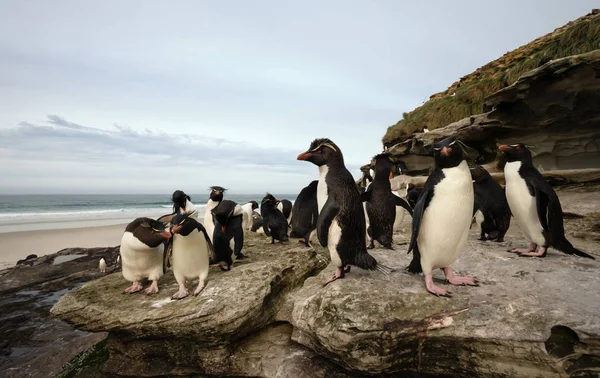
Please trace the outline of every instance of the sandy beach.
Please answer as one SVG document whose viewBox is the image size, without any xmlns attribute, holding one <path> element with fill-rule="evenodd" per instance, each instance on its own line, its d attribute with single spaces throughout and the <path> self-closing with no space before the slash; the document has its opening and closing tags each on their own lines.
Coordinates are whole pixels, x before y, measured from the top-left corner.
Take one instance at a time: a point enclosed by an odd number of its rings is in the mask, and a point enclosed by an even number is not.
<svg viewBox="0 0 600 378">
<path fill-rule="evenodd" d="M 30 254 L 34 254 L 41 256 L 53 253 L 65 248 L 76 247 L 100 247 L 115 246 L 120 244 L 120 240 L 126 225 L 115 225 L 94 227 L 46 230 L 24 231 L 4 233 L 0 233 L 0 270 L 15 265 L 18 260 L 23 259 Z"/>
</svg>

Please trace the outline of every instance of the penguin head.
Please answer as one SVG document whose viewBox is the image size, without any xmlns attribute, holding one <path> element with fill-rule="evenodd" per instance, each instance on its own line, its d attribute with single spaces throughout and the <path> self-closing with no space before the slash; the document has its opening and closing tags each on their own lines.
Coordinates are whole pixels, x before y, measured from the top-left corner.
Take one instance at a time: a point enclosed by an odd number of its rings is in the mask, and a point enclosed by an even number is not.
<svg viewBox="0 0 600 378">
<path fill-rule="evenodd" d="M 340 159 L 344 160 L 341 151 L 337 145 L 329 139 L 325 138 L 315 139 L 310 145 L 307 151 L 298 155 L 297 160 L 303 160 L 308 161 L 318 166 L 322 166 L 333 160 Z"/>
<path fill-rule="evenodd" d="M 518 161 L 525 162 L 532 162 L 532 156 L 531 152 L 528 147 L 521 143 L 506 145 L 501 145 L 497 148 L 505 155 L 507 162 L 514 162 Z"/>
<path fill-rule="evenodd" d="M 258 208 L 259 206 L 257 202 L 255 201 L 250 201 L 248 202 L 252 204 L 252 210 L 254 210 Z"/>
<path fill-rule="evenodd" d="M 216 202 L 219 202 L 223 200 L 223 196 L 224 192 L 228 189 L 218 186 L 212 186 L 208 188 L 211 189 L 210 196 L 209 194 L 210 199 Z"/>
<path fill-rule="evenodd" d="M 385 153 L 379 154 L 372 159 L 375 160 L 375 177 L 379 176 L 380 177 L 384 176 L 390 179 L 393 177 L 392 170 L 392 166 L 393 164 L 391 160 L 389 155 Z"/>
<path fill-rule="evenodd" d="M 460 145 L 458 144 L 458 140 L 454 137 L 449 137 L 438 142 L 433 144 L 433 153 L 437 168 L 450 168 L 458 166 L 462 162 L 463 158 L 463 152 Z"/>
<path fill-rule="evenodd" d="M 225 232 L 229 222 L 234 212 L 237 205 L 234 201 L 224 200 L 219 203 L 219 205 L 212 209 L 211 212 L 215 220 L 220 224 L 222 232 Z"/>
<path fill-rule="evenodd" d="M 179 212 L 180 207 L 181 208 L 185 208 L 186 201 L 192 199 L 186 193 L 180 190 L 176 190 L 172 195 L 172 200 L 173 204 L 174 212 Z"/>
<path fill-rule="evenodd" d="M 276 208 L 277 204 L 282 201 L 277 199 L 272 195 L 269 193 L 267 193 L 265 197 L 263 199 L 260 205 L 266 208 Z"/>
<path fill-rule="evenodd" d="M 481 166 L 479 165 L 475 165 L 477 166 L 470 167 L 470 171 L 472 178 L 475 182 L 479 182 L 491 177 L 491 176 L 487 170 Z"/>
<path fill-rule="evenodd" d="M 195 212 L 187 212 L 185 213 L 180 213 L 174 216 L 172 220 L 173 227 L 171 229 L 172 234 L 179 234 L 183 236 L 189 235 L 197 226 L 197 221 L 190 216 Z"/>
</svg>

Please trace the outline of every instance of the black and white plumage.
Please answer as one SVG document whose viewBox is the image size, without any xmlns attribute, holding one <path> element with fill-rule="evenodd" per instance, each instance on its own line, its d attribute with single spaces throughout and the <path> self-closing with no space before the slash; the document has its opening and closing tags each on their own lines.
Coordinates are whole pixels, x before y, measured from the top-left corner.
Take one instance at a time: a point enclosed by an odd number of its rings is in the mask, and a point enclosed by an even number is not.
<svg viewBox="0 0 600 378">
<path fill-rule="evenodd" d="M 243 214 L 243 222 L 242 226 L 244 230 L 244 231 L 249 230 L 251 230 L 253 222 L 253 214 L 255 209 L 258 209 L 259 205 L 256 201 L 251 201 L 243 205 L 241 205 L 241 207 L 244 213 Z"/>
<path fill-rule="evenodd" d="M 277 207 L 282 213 L 288 222 L 288 225 L 291 219 L 293 206 L 292 202 L 286 199 L 281 199 L 277 206 Z"/>
<path fill-rule="evenodd" d="M 297 159 L 311 162 L 319 167 L 320 175 L 319 187 L 323 178 L 328 194 L 326 200 L 319 212 L 317 224 L 317 235 L 322 246 L 327 246 L 333 263 L 336 267 L 336 273 L 325 284 L 344 277 L 345 273 L 349 272 L 351 265 L 370 270 L 378 269 L 389 274 L 391 269 L 378 264 L 376 260 L 367 252 L 365 241 L 366 226 L 363 207 L 356 185 L 352 176 L 345 166 L 342 153 L 338 146 L 329 139 L 315 139 L 307 151 L 299 155 Z M 319 188 L 317 191 L 319 200 Z"/>
<path fill-rule="evenodd" d="M 253 210 L 252 217 L 252 222 L 251 231 L 254 232 L 260 233 L 264 233 L 263 228 L 263 219 L 261 215 L 257 212 Z"/>
<path fill-rule="evenodd" d="M 408 204 L 401 198 L 393 194 L 391 190 L 390 178 L 391 176 L 392 162 L 387 154 L 380 154 L 374 157 L 375 163 L 375 176 L 373 181 L 365 192 L 361 196 L 361 201 L 366 201 L 366 208 L 369 221 L 369 226 L 368 230 L 371 241 L 368 248 L 374 248 L 374 241 L 376 240 L 386 248 L 393 249 L 392 245 L 393 233 L 393 226 L 396 218 L 397 206 L 401 207 L 412 214 L 412 210 Z"/>
<path fill-rule="evenodd" d="M 223 199 L 224 193 L 227 189 L 220 186 L 212 186 L 208 188 L 211 190 L 209 195 L 209 199 L 206 206 L 203 224 L 212 242 L 212 239 L 214 231 L 214 221 L 211 210 L 216 207 Z"/>
<path fill-rule="evenodd" d="M 123 277 L 127 280 L 132 282 L 132 285 L 124 291 L 128 293 L 140 292 L 143 288 L 141 282 L 144 279 L 152 280 L 152 284 L 144 290 L 144 294 L 153 294 L 158 293 L 158 281 L 165 271 L 165 261 L 167 245 L 170 234 L 165 231 L 166 227 L 164 223 L 160 221 L 145 217 L 141 217 L 135 219 L 127 225 L 121 240 L 120 251 Z"/>
<path fill-rule="evenodd" d="M 474 198 L 472 181 L 470 171 L 467 163 L 463 158 L 462 150 L 454 137 L 449 137 L 433 145 L 436 168 L 427 180 L 413 212 L 412 234 L 408 252 L 413 251 L 413 259 L 408 269 L 412 273 L 423 272 L 427 290 L 434 295 L 450 296 L 450 293 L 434 284 L 432 278 L 432 270 L 442 268 L 448 282 L 454 285 L 468 285 L 477 286 L 477 280 L 473 278 L 455 276 L 450 266 L 454 263 L 459 253 L 463 249 L 467 239 L 471 222 Z"/>
<path fill-rule="evenodd" d="M 191 213 L 180 213 L 173 216 L 171 231 L 173 235 L 172 247 L 173 259 L 173 272 L 180 289 L 171 297 L 174 299 L 182 299 L 189 295 L 185 285 L 187 279 L 198 278 L 198 285 L 193 294 L 198 295 L 204 288 L 209 269 L 209 261 L 214 252 L 213 246 L 209 236 L 205 228 L 195 219 Z"/>
<path fill-rule="evenodd" d="M 277 207 L 277 206 L 280 201 L 270 194 L 268 192 L 261 202 L 261 215 L 263 219 L 263 230 L 266 235 L 272 238 L 272 244 L 277 240 L 284 242 L 289 241 L 288 232 L 288 223 L 284 215 Z"/>
<path fill-rule="evenodd" d="M 548 248 L 552 247 L 567 254 L 574 254 L 579 256 L 593 259 L 594 257 L 574 247 L 565 237 L 562 208 L 558 197 L 550 185 L 533 165 L 532 156 L 528 148 L 523 144 L 499 145 L 499 150 L 503 152 L 506 157 L 507 162 L 504 169 L 506 185 L 506 197 L 512 213 L 523 232 L 530 242 L 529 248 L 515 248 L 511 252 L 519 253 L 523 256 L 530 256 L 545 257 Z"/>
<path fill-rule="evenodd" d="M 473 182 L 475 200 L 474 205 L 473 213 L 480 211 L 483 216 L 483 220 L 480 225 L 481 229 L 480 240 L 493 240 L 502 243 L 510 225 L 511 213 L 506 197 L 504 189 L 494 180 L 486 169 L 480 166 L 475 166 L 470 169 Z"/>
<path fill-rule="evenodd" d="M 219 205 L 211 210 L 215 221 L 215 226 L 213 238 L 214 256 L 213 264 L 218 263 L 222 270 L 230 270 L 233 263 L 232 254 L 238 259 L 245 257 L 241 252 L 244 240 L 244 231 L 242 227 L 243 211 L 240 206 L 233 201 L 227 200 L 222 200 Z M 234 240 L 234 247 L 233 252 L 230 244 L 232 239 Z"/>
<path fill-rule="evenodd" d="M 316 229 L 318 214 L 317 192 L 318 180 L 314 180 L 307 186 L 300 191 L 293 205 L 292 216 L 290 223 L 291 227 L 290 237 L 297 238 L 304 238 L 304 242 L 307 247 L 309 247 L 309 240 L 312 231 Z"/>
<path fill-rule="evenodd" d="M 406 195 L 406 199 L 408 204 L 414 209 L 414 208 L 423 189 L 424 188 L 417 188 L 413 183 L 409 183 L 407 184 Z"/>
</svg>

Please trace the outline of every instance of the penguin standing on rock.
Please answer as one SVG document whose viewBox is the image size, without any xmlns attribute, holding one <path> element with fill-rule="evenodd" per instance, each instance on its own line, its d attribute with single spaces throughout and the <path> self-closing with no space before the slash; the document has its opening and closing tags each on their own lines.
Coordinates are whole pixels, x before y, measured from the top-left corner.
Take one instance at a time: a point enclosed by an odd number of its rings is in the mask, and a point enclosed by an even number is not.
<svg viewBox="0 0 600 378">
<path fill-rule="evenodd" d="M 423 272 L 427 291 L 433 294 L 450 297 L 451 293 L 435 285 L 432 278 L 432 270 L 437 269 L 442 269 L 448 282 L 453 285 L 462 285 L 479 286 L 476 278 L 454 276 L 451 266 L 466 243 L 472 218 L 474 198 L 473 186 L 469 167 L 464 159 L 462 150 L 453 136 L 433 144 L 435 163 L 435 169 L 427 179 L 413 212 L 412 235 L 408 251 L 413 250 L 413 260 L 408 268 L 409 272 L 416 273 Z"/>
<path fill-rule="evenodd" d="M 252 217 L 252 221 L 251 232 L 264 233 L 262 226 L 263 224 L 263 219 L 261 215 L 257 212 L 253 210 Z"/>
<path fill-rule="evenodd" d="M 318 180 L 314 180 L 307 186 L 301 190 L 293 206 L 291 222 L 290 221 L 291 227 L 290 237 L 299 238 L 304 238 L 305 247 L 309 247 L 309 241 L 311 233 L 316 227 L 318 216 L 317 190 Z"/>
<path fill-rule="evenodd" d="M 480 225 L 481 229 L 480 240 L 494 240 L 498 242 L 502 242 L 510 224 L 511 212 L 506 197 L 504 189 L 493 179 L 487 170 L 479 165 L 471 168 L 471 174 L 473 181 L 475 200 L 474 212 L 480 211 L 484 218 Z"/>
<path fill-rule="evenodd" d="M 124 278 L 134 284 L 125 290 L 125 293 L 133 293 L 141 291 L 143 288 L 141 282 L 144 278 L 152 281 L 152 284 L 144 290 L 144 294 L 153 294 L 158 293 L 158 279 L 165 273 L 165 254 L 167 243 L 171 236 L 169 232 L 165 230 L 165 225 L 159 220 L 143 217 L 136 219 L 127 225 L 121 240 L 120 249 L 120 254 L 122 261 L 122 273 Z"/>
<path fill-rule="evenodd" d="M 224 192 L 228 189 L 218 186 L 212 186 L 208 189 L 212 189 L 209 195 L 209 199 L 207 202 L 203 224 L 210 238 L 211 242 L 213 237 L 214 227 L 214 222 L 211 210 L 217 206 L 223 200 Z"/>
<path fill-rule="evenodd" d="M 350 270 L 351 265 L 368 270 L 379 270 L 388 275 L 393 270 L 377 263 L 374 257 L 368 254 L 366 247 L 365 238 L 366 229 L 364 212 L 360 196 L 353 178 L 345 166 L 343 156 L 339 147 L 327 138 L 314 140 L 307 151 L 300 154 L 297 159 L 311 162 L 319 167 L 320 174 L 325 186 L 325 193 L 328 193 L 326 200 L 319 212 L 317 224 L 317 232 L 320 244 L 329 249 L 331 259 L 336 268 L 336 272 L 325 284 L 344 277 Z"/>
<path fill-rule="evenodd" d="M 188 292 L 185 286 L 186 279 L 197 278 L 199 279 L 198 285 L 193 295 L 198 295 L 204 288 L 209 269 L 209 259 L 214 253 L 213 245 L 205 228 L 194 218 L 192 213 L 179 213 L 174 216 L 171 222 L 173 225 L 170 232 L 173 238 L 172 246 L 173 252 L 173 272 L 180 289 L 172 296 L 172 299 L 181 299 L 188 296 Z"/>
<path fill-rule="evenodd" d="M 374 243 L 375 239 L 387 249 L 392 249 L 393 227 L 395 220 L 397 211 L 396 206 L 400 206 L 412 214 L 412 210 L 408 204 L 401 198 L 392 193 L 390 181 L 392 164 L 391 160 L 387 154 L 380 154 L 374 157 L 375 163 L 375 176 L 373 181 L 366 192 L 361 195 L 361 200 L 366 202 L 366 208 L 370 225 L 368 230 L 371 241 L 368 248 L 371 249 L 375 247 Z"/>
<path fill-rule="evenodd" d="M 106 271 L 106 262 L 104 258 L 101 258 L 99 262 L 99 270 L 101 273 L 105 273 Z"/>
<path fill-rule="evenodd" d="M 530 242 L 529 248 L 516 248 L 510 251 L 524 256 L 545 257 L 549 247 L 553 247 L 567 254 L 573 254 L 583 257 L 594 259 L 591 255 L 577 249 L 566 239 L 564 229 L 562 208 L 558 197 L 550 185 L 533 165 L 531 152 L 524 144 L 500 145 L 499 150 L 503 152 L 506 157 L 507 162 L 504 169 L 506 185 L 506 197 L 512 213 L 523 232 Z"/>
<path fill-rule="evenodd" d="M 222 200 L 218 206 L 211 210 L 215 220 L 215 227 L 213 239 L 213 243 L 215 259 L 212 263 L 218 263 L 222 270 L 230 270 L 233 263 L 232 258 L 232 253 L 237 259 L 241 259 L 245 257 L 241 252 L 244 240 L 244 231 L 242 227 L 242 220 L 243 216 L 241 208 L 235 202 L 228 200 Z M 234 250 L 231 249 L 230 242 L 233 238 L 234 242 Z"/>
<path fill-rule="evenodd" d="M 263 220 L 263 230 L 266 235 L 272 238 L 271 244 L 274 244 L 275 240 L 285 242 L 289 240 L 287 232 L 288 228 L 288 224 L 286 219 L 282 212 L 276 206 L 281 202 L 268 192 L 263 199 L 261 205 L 261 213 Z"/>
<path fill-rule="evenodd" d="M 243 227 L 244 231 L 249 230 L 251 230 L 253 222 L 253 214 L 255 209 L 258 209 L 259 205 L 256 201 L 251 201 L 243 205 L 241 205 L 241 207 L 244 212 L 243 221 Z"/>
<path fill-rule="evenodd" d="M 289 225 L 289 223 L 291 219 L 293 206 L 292 202 L 286 199 L 282 199 L 278 204 L 277 207 L 283 214 L 287 221 Z"/>
</svg>

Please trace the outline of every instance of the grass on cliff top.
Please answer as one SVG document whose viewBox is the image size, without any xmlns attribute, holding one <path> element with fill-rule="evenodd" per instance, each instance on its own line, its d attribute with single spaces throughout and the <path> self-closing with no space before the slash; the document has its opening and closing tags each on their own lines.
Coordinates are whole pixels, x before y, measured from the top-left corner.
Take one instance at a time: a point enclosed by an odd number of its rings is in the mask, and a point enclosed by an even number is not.
<svg viewBox="0 0 600 378">
<path fill-rule="evenodd" d="M 435 95 L 423 105 L 408 113 L 404 113 L 402 119 L 397 124 L 390 126 L 382 140 L 383 144 L 392 145 L 407 139 L 415 132 L 419 132 L 426 126 L 431 130 L 442 127 L 471 115 L 481 113 L 484 98 L 503 88 L 512 84 L 523 74 L 536 68 L 551 60 L 584 53 L 600 48 L 600 14 L 588 15 L 572 23 L 506 54 L 497 60 L 487 64 L 466 77 L 460 82 L 454 83 L 447 91 Z"/>
</svg>

